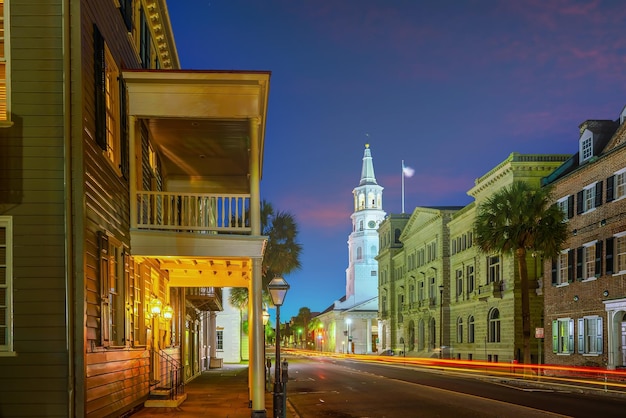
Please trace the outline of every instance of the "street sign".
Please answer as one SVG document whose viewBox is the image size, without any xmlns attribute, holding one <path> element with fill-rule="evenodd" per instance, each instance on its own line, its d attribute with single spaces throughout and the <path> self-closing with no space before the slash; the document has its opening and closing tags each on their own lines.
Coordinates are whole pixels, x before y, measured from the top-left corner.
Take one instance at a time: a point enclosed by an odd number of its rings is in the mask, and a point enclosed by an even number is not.
<svg viewBox="0 0 626 418">
<path fill-rule="evenodd" d="M 542 327 L 539 327 L 535 328 L 535 338 L 539 339 L 543 339 L 544 337 L 544 328 Z"/>
</svg>

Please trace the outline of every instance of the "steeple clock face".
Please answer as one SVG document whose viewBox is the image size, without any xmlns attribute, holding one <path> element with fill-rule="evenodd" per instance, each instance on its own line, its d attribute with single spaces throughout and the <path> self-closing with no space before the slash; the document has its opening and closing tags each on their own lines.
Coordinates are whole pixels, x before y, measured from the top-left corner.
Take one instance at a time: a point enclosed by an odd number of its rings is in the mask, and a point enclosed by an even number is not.
<svg viewBox="0 0 626 418">
<path fill-rule="evenodd" d="M 371 228 L 375 228 L 376 224 L 375 221 L 371 220 L 370 222 L 369 220 L 368 227 Z"/>
</svg>

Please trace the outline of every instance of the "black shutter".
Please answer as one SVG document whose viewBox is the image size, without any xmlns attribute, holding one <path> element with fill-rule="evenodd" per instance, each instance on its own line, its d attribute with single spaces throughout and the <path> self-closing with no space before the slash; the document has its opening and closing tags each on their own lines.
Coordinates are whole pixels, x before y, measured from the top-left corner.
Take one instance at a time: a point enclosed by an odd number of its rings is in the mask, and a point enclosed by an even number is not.
<svg viewBox="0 0 626 418">
<path fill-rule="evenodd" d="M 614 272 L 614 261 L 613 257 L 614 245 L 614 238 L 612 237 L 606 239 L 606 257 L 605 255 L 606 273 L 607 275 L 615 273 Z"/>
<path fill-rule="evenodd" d="M 129 178 L 129 144 L 128 135 L 129 131 L 127 105 L 127 93 L 125 83 L 121 75 L 119 79 L 120 101 L 120 167 L 122 175 L 127 181 Z"/>
<path fill-rule="evenodd" d="M 574 214 L 574 195 L 569 195 L 568 198 L 567 217 L 567 219 L 569 219 L 573 218 Z"/>
<path fill-rule="evenodd" d="M 595 273 L 596 277 L 600 277 L 602 274 L 602 258 L 603 242 L 599 240 L 596 244 L 595 265 Z"/>
<path fill-rule="evenodd" d="M 576 206 L 577 208 L 576 213 L 579 214 L 583 213 L 583 195 L 584 191 L 582 190 L 578 192 L 577 191 L 576 202 Z"/>
<path fill-rule="evenodd" d="M 552 286 L 556 286 L 557 284 L 557 261 L 553 259 L 552 262 L 552 271 L 551 269 L 552 275 Z"/>
<path fill-rule="evenodd" d="M 105 45 L 103 36 L 94 24 L 94 64 L 95 108 L 95 138 L 97 143 L 101 149 L 106 150 L 107 146 L 106 141 L 106 108 L 105 79 L 106 75 L 105 58 Z"/>
<path fill-rule="evenodd" d="M 568 282 L 570 283 L 574 281 L 574 250 L 569 250 L 568 253 Z"/>
<path fill-rule="evenodd" d="M 606 202 L 610 202 L 614 200 L 614 184 L 615 176 L 613 175 L 606 179 Z"/>
<path fill-rule="evenodd" d="M 583 247 L 580 247 L 576 249 L 576 280 L 582 280 L 583 276 Z"/>
<path fill-rule="evenodd" d="M 597 207 L 601 206 L 603 202 L 602 198 L 603 188 L 603 181 L 598 181 L 595 186 L 595 206 L 593 207 Z"/>
</svg>

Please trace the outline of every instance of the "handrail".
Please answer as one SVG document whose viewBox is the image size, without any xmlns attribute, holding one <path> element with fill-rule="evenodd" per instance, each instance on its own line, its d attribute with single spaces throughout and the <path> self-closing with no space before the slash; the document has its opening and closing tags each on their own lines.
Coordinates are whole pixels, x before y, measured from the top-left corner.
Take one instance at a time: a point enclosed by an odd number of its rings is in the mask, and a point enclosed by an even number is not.
<svg viewBox="0 0 626 418">
<path fill-rule="evenodd" d="M 133 227 L 140 229 L 148 229 L 202 232 L 226 232 L 251 233 L 250 215 L 250 194 L 221 194 L 181 193 L 150 191 L 138 191 L 136 195 L 137 218 Z"/>
<path fill-rule="evenodd" d="M 184 393 L 185 378 L 184 373 L 184 367 L 181 362 L 177 360 L 162 350 L 156 350 L 152 348 L 153 357 L 158 363 L 159 376 L 161 379 L 157 380 L 155 375 L 153 377 L 151 386 L 154 386 L 158 389 L 165 389 L 169 391 L 169 399 L 176 399 L 178 395 Z"/>
</svg>

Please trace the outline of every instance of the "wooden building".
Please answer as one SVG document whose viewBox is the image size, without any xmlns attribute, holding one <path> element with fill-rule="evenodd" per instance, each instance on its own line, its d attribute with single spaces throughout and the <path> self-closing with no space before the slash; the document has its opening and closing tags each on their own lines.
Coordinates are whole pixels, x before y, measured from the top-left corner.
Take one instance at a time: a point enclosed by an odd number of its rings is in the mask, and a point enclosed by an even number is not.
<svg viewBox="0 0 626 418">
<path fill-rule="evenodd" d="M 214 313 L 222 308 L 221 287 L 247 287 L 250 291 L 250 398 L 253 411 L 265 411 L 262 308 L 261 303 L 261 264 L 266 238 L 260 235 L 260 187 L 270 75 L 267 71 L 184 71 L 180 67 L 165 0 L 39 0 L 35 6 L 30 0 L 0 0 L 3 28 L 0 68 L 0 367 L 0 416 L 103 417 L 120 415 L 148 401 L 152 394 L 166 392 L 169 401 L 177 403 L 185 399 L 180 386 L 209 366 L 214 353 L 202 350 L 215 336 Z"/>
</svg>

